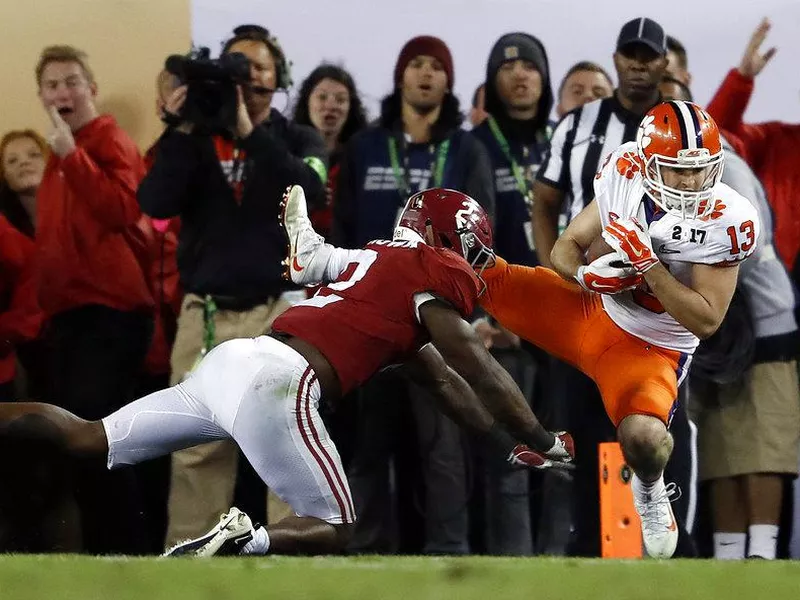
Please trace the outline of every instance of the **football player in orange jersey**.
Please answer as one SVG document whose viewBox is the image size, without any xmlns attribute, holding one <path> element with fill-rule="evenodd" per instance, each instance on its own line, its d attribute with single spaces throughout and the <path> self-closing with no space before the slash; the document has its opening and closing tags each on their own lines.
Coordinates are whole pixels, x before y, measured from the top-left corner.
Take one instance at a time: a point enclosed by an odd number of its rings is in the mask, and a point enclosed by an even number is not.
<svg viewBox="0 0 800 600">
<path fill-rule="evenodd" d="M 627 461 L 635 473 L 632 486 L 647 553 L 655 557 L 672 557 L 677 543 L 678 531 L 670 502 L 677 488 L 665 485 L 662 473 L 673 447 L 668 429 L 679 385 L 687 373 L 692 353 L 701 339 L 713 334 L 725 315 L 736 284 L 739 263 L 752 253 L 758 234 L 758 215 L 749 201 L 719 182 L 724 159 L 717 126 L 707 113 L 692 103 L 676 101 L 657 105 L 641 120 L 636 142 L 625 143 L 607 157 L 594 182 L 595 199 L 573 220 L 553 248 L 551 259 L 556 271 L 510 265 L 498 257 L 495 265 L 484 272 L 487 289 L 480 299 L 481 305 L 509 330 L 588 374 L 598 386 Z M 585 265 L 585 252 L 600 234 L 614 251 Z"/>
</svg>

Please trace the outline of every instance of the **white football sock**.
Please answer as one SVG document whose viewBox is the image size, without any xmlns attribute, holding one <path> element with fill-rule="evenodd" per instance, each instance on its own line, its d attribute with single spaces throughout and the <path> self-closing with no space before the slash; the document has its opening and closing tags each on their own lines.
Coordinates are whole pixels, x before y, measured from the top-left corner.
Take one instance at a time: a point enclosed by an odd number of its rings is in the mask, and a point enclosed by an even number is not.
<svg viewBox="0 0 800 600">
<path fill-rule="evenodd" d="M 635 473 L 632 478 L 631 488 L 636 497 L 641 500 L 646 500 L 648 495 L 653 496 L 660 495 L 665 489 L 663 474 L 654 482 L 645 482 L 639 478 Z"/>
<path fill-rule="evenodd" d="M 270 539 L 267 531 L 265 527 L 261 526 L 253 531 L 253 539 L 246 544 L 242 549 L 241 554 L 249 554 L 262 555 L 267 554 L 270 546 Z"/>
<path fill-rule="evenodd" d="M 745 550 L 747 537 L 746 533 L 715 532 L 713 535 L 714 547 L 714 558 L 721 560 L 740 560 L 745 558 Z"/>
<path fill-rule="evenodd" d="M 747 557 L 759 557 L 773 561 L 776 557 L 777 540 L 779 529 L 778 525 L 762 524 L 756 524 L 748 526 L 749 540 L 749 545 L 747 553 Z"/>
</svg>

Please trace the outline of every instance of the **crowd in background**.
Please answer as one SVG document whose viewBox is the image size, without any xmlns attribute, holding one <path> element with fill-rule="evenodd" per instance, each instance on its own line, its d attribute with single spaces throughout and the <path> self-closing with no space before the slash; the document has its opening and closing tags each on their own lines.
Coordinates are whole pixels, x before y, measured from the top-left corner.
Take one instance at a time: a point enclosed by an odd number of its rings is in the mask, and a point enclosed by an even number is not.
<svg viewBox="0 0 800 600">
<path fill-rule="evenodd" d="M 156 109 L 164 122 L 163 134 L 141 153 L 111 115 L 98 114 L 92 62 L 78 47 L 45 47 L 34 72 L 50 131 L 6 131 L 0 151 L 0 401 L 46 400 L 88 419 L 98 419 L 139 396 L 182 380 L 213 346 L 229 339 L 262 335 L 281 312 L 308 295 L 282 278 L 286 242 L 278 224 L 278 201 L 288 183 L 304 186 L 316 228 L 334 244 L 352 248 L 389 236 L 407 196 L 426 187 L 455 188 L 475 198 L 493 216 L 495 251 L 512 263 L 546 267 L 557 234 L 592 199 L 591 181 L 607 152 L 633 138 L 642 115 L 662 100 L 692 100 L 689 56 L 679 40 L 650 19 L 638 18 L 608 34 L 616 72 L 608 73 L 589 58 L 572 66 L 561 81 L 552 80 L 545 46 L 531 33 L 507 33 L 494 43 L 469 107 L 452 94 L 456 63 L 443 39 L 425 35 L 408 40 L 387 70 L 387 94 L 377 115 L 367 115 L 347 66 L 322 62 L 300 85 L 290 115 L 271 107 L 275 92 L 293 87 L 289 63 L 276 37 L 258 25 L 239 26 L 225 43 L 223 53 L 241 52 L 249 59 L 251 82 L 242 92 L 230 132 L 209 133 L 180 118 L 190 90 L 169 71 L 156 72 Z M 666 475 L 684 491 L 675 505 L 682 532 L 678 556 L 787 557 L 794 513 L 792 490 L 800 456 L 800 396 L 796 359 L 799 349 L 795 296 L 800 277 L 800 211 L 793 199 L 800 191 L 800 124 L 743 122 L 743 113 L 773 52 L 760 50 L 770 24 L 759 25 L 706 108 L 718 123 L 726 143 L 725 182 L 752 201 L 766 225 L 756 255 L 743 266 L 735 300 L 721 331 L 701 347 L 672 425 L 676 448 Z M 547 428 L 572 431 L 579 460 L 573 474 L 516 471 L 433 409 L 424 391 L 387 370 L 336 405 L 321 408 L 345 464 L 359 520 L 349 550 L 353 553 L 600 555 L 598 443 L 614 440 L 614 430 L 592 381 L 478 314 L 473 325 L 497 360 L 510 372 Z M 271 523 L 288 515 L 288 507 L 265 489 L 231 442 L 194 447 L 131 469 L 109 472 L 102 462 L 61 458 L 32 442 L 0 466 L 0 550 L 148 554 L 207 530 L 232 503 Z M 17 518 L 22 507 L 34 516 Z"/>
</svg>

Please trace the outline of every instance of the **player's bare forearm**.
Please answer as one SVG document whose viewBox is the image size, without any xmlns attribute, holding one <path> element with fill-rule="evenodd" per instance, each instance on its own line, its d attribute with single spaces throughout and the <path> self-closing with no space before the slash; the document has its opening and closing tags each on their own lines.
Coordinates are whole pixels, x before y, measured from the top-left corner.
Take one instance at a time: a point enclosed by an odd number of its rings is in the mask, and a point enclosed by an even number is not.
<svg viewBox="0 0 800 600">
<path fill-rule="evenodd" d="M 700 288 L 699 292 L 681 283 L 666 269 L 662 263 L 658 263 L 643 275 L 650 289 L 669 314 L 688 330 L 701 339 L 708 338 L 717 330 L 723 319 L 726 312 L 735 287 L 738 267 L 716 268 L 700 265 L 694 267 L 707 270 L 712 268 L 715 272 L 712 276 L 717 280 L 711 281 L 694 281 L 693 286 Z"/>
<path fill-rule="evenodd" d="M 447 364 L 466 381 L 492 416 L 507 428 L 511 434 L 534 449 L 549 450 L 554 442 L 554 437 L 541 426 L 518 387 L 506 370 L 502 368 L 486 349 L 469 324 L 461 318 L 457 312 L 443 302 L 431 301 L 420 306 L 420 314 L 435 346 Z"/>
<path fill-rule="evenodd" d="M 551 261 L 554 269 L 559 275 L 568 280 L 573 281 L 579 267 L 585 264 L 585 251 L 602 232 L 602 225 L 596 199 L 591 201 L 569 224 L 566 229 L 558 239 L 553 247 L 551 254 Z"/>
<path fill-rule="evenodd" d="M 565 232 L 556 242 L 550 255 L 553 269 L 563 278 L 574 282 L 578 268 L 585 263 L 584 256 L 584 250 L 575 240 L 572 236 Z"/>
<path fill-rule="evenodd" d="M 487 356 L 492 359 L 484 364 L 483 372 L 479 376 L 468 381 L 494 418 L 505 426 L 511 434 L 535 449 L 546 451 L 553 447 L 555 440 L 554 436 L 543 427 L 536 417 L 510 374 L 486 352 Z"/>
<path fill-rule="evenodd" d="M 457 424 L 480 434 L 485 434 L 489 432 L 495 420 L 466 381 L 447 365 L 435 347 L 429 344 L 418 352 L 414 359 L 403 365 L 403 373 L 426 390 L 432 396 L 439 410 Z"/>
</svg>

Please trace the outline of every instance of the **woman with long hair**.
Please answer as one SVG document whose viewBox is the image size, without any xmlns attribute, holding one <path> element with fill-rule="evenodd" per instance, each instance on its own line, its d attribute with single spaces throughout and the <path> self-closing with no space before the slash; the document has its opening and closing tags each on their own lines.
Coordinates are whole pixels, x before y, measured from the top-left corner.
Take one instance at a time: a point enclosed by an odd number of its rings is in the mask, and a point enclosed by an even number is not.
<svg viewBox="0 0 800 600">
<path fill-rule="evenodd" d="M 352 76 L 342 67 L 328 63 L 323 63 L 313 70 L 309 76 L 302 82 L 298 99 L 295 106 L 293 119 L 297 123 L 314 127 L 322 136 L 329 154 L 329 161 L 326 209 L 312 213 L 311 217 L 318 232 L 327 237 L 330 230 L 332 215 L 331 203 L 334 195 L 339 169 L 339 162 L 345 145 L 352 135 L 364 128 L 367 123 L 365 111 Z"/>
<path fill-rule="evenodd" d="M 36 205 L 36 193 L 42 178 L 48 154 L 48 147 L 41 135 L 31 129 L 9 131 L 0 140 L 0 211 L 14 227 L 30 238 L 34 238 Z"/>
<path fill-rule="evenodd" d="M 0 140 L 0 265 L 2 272 L 0 279 L 0 340 L 9 346 L 4 350 L 0 347 L 0 390 L 5 389 L 9 394 L 0 394 L 3 399 L 20 394 L 38 399 L 43 397 L 44 361 L 40 344 L 35 341 L 38 337 L 42 319 L 38 304 L 32 264 L 34 250 L 36 195 L 43 176 L 48 150 L 45 140 L 32 129 L 8 131 Z M 13 382 L 17 374 L 16 370 L 17 354 L 25 367 L 26 381 L 25 389 L 14 390 Z"/>
</svg>

